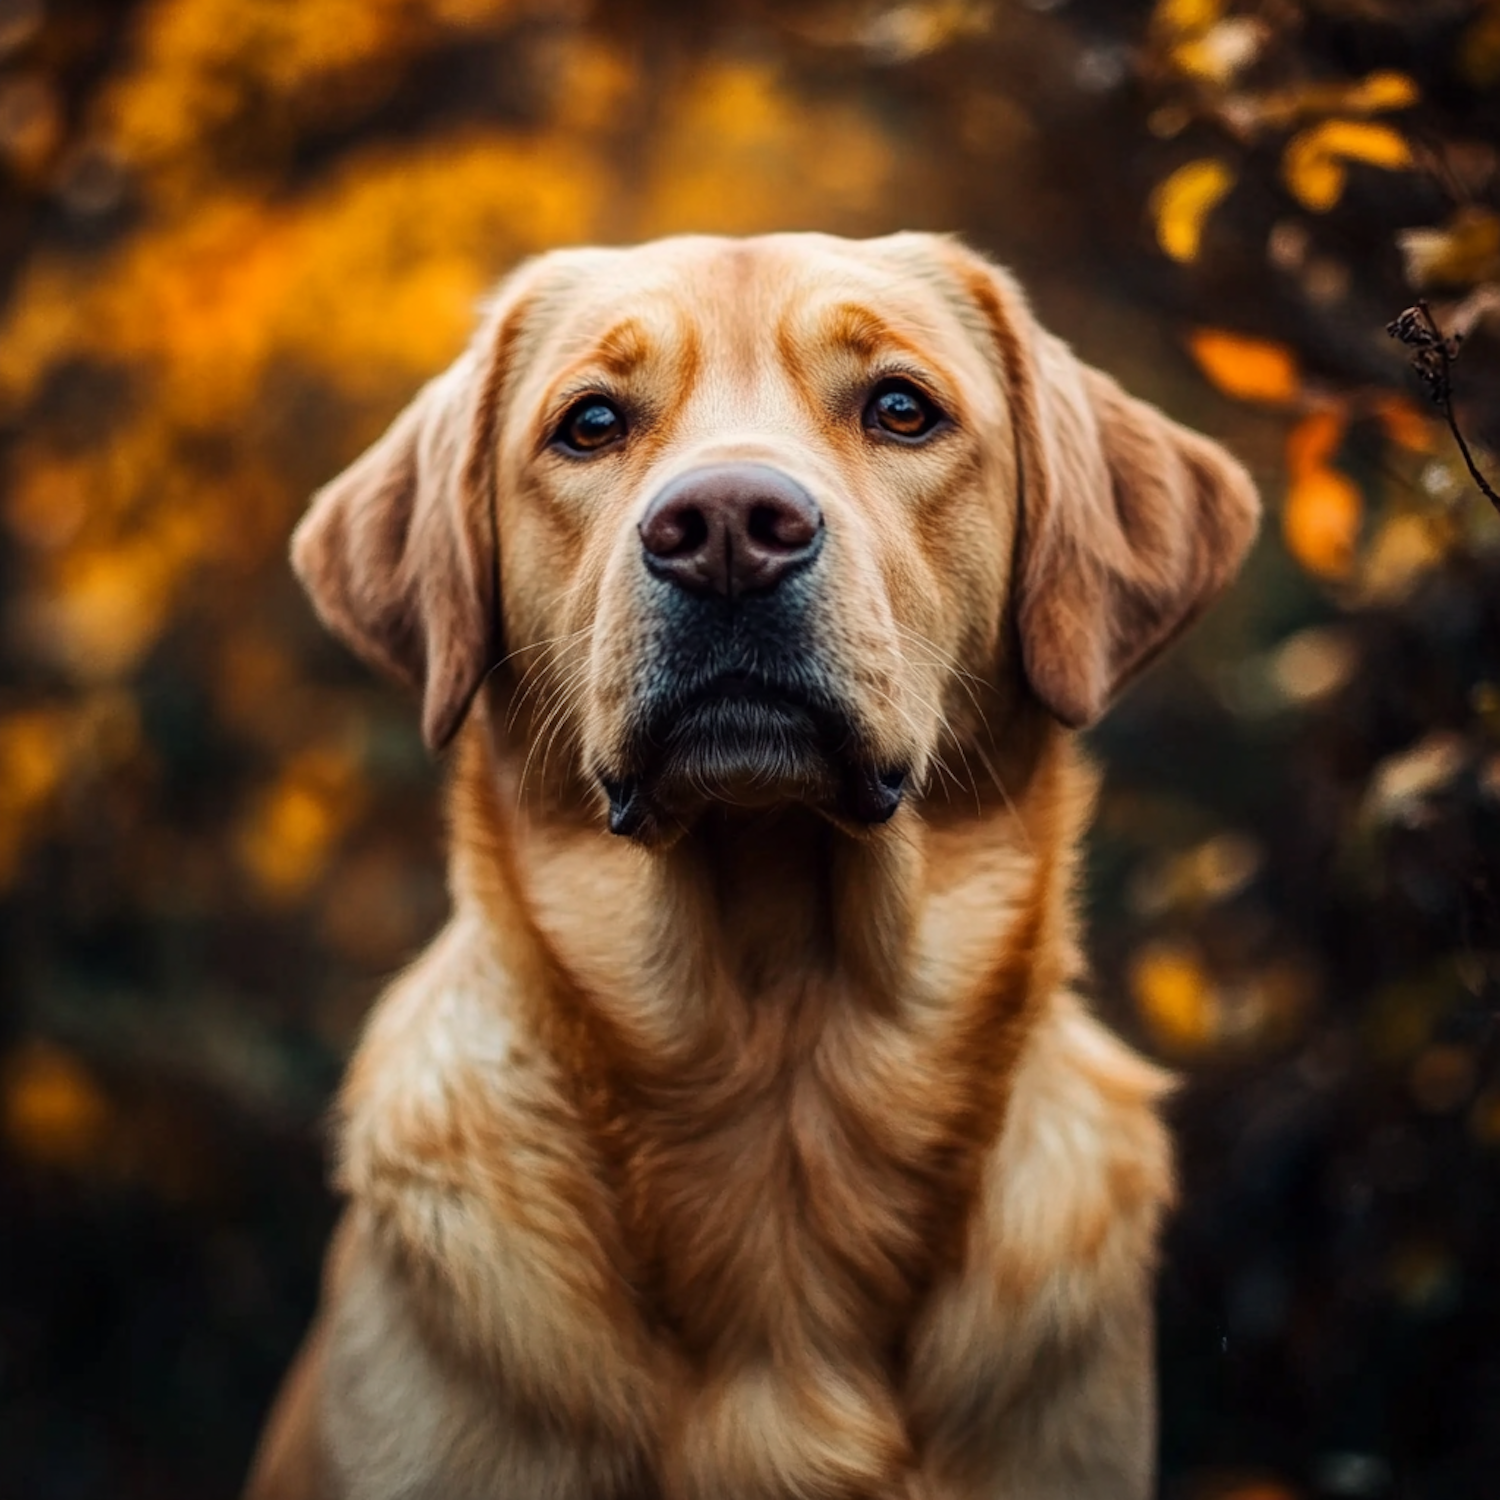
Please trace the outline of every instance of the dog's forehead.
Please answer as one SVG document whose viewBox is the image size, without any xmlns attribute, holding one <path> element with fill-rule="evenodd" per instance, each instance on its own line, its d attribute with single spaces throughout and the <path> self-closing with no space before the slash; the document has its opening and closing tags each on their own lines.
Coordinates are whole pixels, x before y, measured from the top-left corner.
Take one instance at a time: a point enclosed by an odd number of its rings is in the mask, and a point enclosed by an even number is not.
<svg viewBox="0 0 1500 1500">
<path fill-rule="evenodd" d="M 543 338 L 559 353 L 578 353 L 628 322 L 645 340 L 673 342 L 690 334 L 706 348 L 740 349 L 793 327 L 801 337 L 815 336 L 821 322 L 832 332 L 849 329 L 852 314 L 866 312 L 874 322 L 934 336 L 955 331 L 952 281 L 942 259 L 943 242 L 934 236 L 909 234 L 859 241 L 812 233 L 788 233 L 741 239 L 688 235 L 624 249 L 594 249 L 553 252 L 536 268 L 537 306 L 547 326 Z"/>
</svg>

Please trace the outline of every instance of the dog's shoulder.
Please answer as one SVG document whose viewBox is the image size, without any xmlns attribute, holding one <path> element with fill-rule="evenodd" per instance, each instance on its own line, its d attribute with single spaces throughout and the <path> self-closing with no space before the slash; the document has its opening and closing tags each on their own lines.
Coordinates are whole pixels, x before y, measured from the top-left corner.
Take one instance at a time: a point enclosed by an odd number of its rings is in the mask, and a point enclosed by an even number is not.
<svg viewBox="0 0 1500 1500">
<path fill-rule="evenodd" d="M 1016 1294 L 1026 1300 L 1057 1266 L 1094 1266 L 1107 1275 L 1111 1256 L 1134 1265 L 1148 1259 L 1162 1211 L 1173 1198 L 1172 1146 L 1159 1106 L 1172 1085 L 1171 1075 L 1140 1056 L 1097 1021 L 1074 995 L 1064 989 L 1053 997 L 1020 1059 L 1004 1129 L 990 1168 L 978 1230 L 993 1240 L 996 1260 L 1017 1283 Z"/>
<path fill-rule="evenodd" d="M 341 1184 L 351 1193 L 369 1189 L 382 1171 L 394 1169 L 422 1175 L 424 1168 L 439 1172 L 456 1167 L 463 1135 L 531 1079 L 541 1060 L 529 1053 L 518 1027 L 518 1010 L 508 994 L 509 981 L 481 917 L 460 910 L 422 955 L 392 984 L 375 1006 L 349 1069 L 340 1097 Z M 472 1091 L 483 1091 L 484 1108 L 472 1109 Z"/>
<path fill-rule="evenodd" d="M 1018 1062 L 1004 1127 L 988 1161 L 960 1275 L 938 1289 L 915 1332 L 909 1389 L 913 1412 L 928 1430 L 933 1457 L 1037 1483 L 1040 1475 L 1056 1476 L 1056 1488 L 1026 1489 L 1027 1494 L 1146 1493 L 1151 1467 L 1152 1409 L 1150 1290 L 1160 1220 L 1174 1198 L 1173 1152 L 1159 1104 L 1171 1086 L 1171 1076 L 1136 1054 L 1092 1017 L 1074 995 L 1062 989 L 1048 1000 Z M 1118 1488 L 1127 1473 L 1135 1488 Z"/>
<path fill-rule="evenodd" d="M 627 1431 L 639 1425 L 639 1398 L 629 1387 L 641 1366 L 644 1337 L 619 1269 L 621 1256 L 598 1162 L 555 1064 L 529 1034 L 514 986 L 481 916 L 461 911 L 435 943 L 380 1001 L 350 1069 L 341 1099 L 337 1180 L 360 1216 L 394 1293 L 413 1300 L 429 1338 L 452 1360 L 499 1375 L 512 1399 Z"/>
</svg>

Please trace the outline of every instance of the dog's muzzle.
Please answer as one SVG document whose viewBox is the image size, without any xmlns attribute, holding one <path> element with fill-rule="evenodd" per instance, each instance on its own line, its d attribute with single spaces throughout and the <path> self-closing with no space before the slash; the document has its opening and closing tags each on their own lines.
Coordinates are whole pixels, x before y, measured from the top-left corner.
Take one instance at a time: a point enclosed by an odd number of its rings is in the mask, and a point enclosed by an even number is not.
<svg viewBox="0 0 1500 1500">
<path fill-rule="evenodd" d="M 828 540 L 822 514 L 813 497 L 793 478 L 765 464 L 737 463 L 700 467 L 673 478 L 648 504 L 639 528 L 652 617 L 630 728 L 617 767 L 599 774 L 609 800 L 611 831 L 641 837 L 663 816 L 710 802 L 759 807 L 793 799 L 826 806 L 844 818 L 868 826 L 889 820 L 901 802 L 906 770 L 877 765 L 864 746 L 857 719 L 828 668 L 818 642 L 819 562 Z"/>
</svg>

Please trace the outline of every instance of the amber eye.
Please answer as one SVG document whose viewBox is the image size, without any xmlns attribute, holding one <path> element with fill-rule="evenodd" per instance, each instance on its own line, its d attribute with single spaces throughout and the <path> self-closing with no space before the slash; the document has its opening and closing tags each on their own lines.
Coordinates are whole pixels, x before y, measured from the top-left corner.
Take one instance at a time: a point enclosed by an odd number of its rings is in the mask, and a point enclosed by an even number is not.
<svg viewBox="0 0 1500 1500">
<path fill-rule="evenodd" d="M 865 409 L 864 421 L 867 428 L 877 427 L 898 438 L 913 440 L 926 436 L 943 418 L 943 414 L 917 387 L 905 380 L 893 379 L 881 383 L 874 391 Z"/>
<path fill-rule="evenodd" d="M 614 404 L 600 396 L 590 395 L 577 402 L 565 413 L 553 440 L 568 450 L 580 453 L 591 453 L 609 446 L 623 438 L 626 430 L 624 418 Z"/>
</svg>

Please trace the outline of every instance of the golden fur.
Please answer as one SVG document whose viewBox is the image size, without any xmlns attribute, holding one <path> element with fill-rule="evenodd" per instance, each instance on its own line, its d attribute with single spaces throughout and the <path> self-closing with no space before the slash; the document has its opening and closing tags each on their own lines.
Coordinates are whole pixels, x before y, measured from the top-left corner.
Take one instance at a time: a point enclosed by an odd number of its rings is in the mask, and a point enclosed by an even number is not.
<svg viewBox="0 0 1500 1500">
<path fill-rule="evenodd" d="M 435 1500 L 1136 1500 L 1150 1492 L 1153 1446 L 1150 1285 L 1159 1218 L 1173 1191 L 1169 1146 L 1155 1110 L 1165 1079 L 1091 1020 L 1075 995 L 1074 861 L 1093 786 L 1072 738 L 1231 578 L 1255 528 L 1255 492 L 1226 453 L 1129 397 L 1040 329 L 1007 276 L 952 242 L 918 234 L 860 243 L 794 234 L 747 241 L 692 239 L 544 256 L 508 279 L 469 349 L 312 508 L 294 544 L 298 570 L 331 629 L 420 691 L 429 743 L 455 738 L 451 795 L 453 918 L 375 1009 L 341 1095 L 337 1182 L 347 1201 L 317 1325 L 274 1414 L 248 1488 L 251 1499 L 429 1497 Z M 657 789 L 635 837 L 608 834 L 601 780 L 617 773 L 662 636 L 636 533 L 643 506 L 673 476 L 730 459 L 776 465 L 814 495 L 826 521 L 804 649 L 837 685 L 862 765 L 907 772 L 903 805 L 883 826 L 851 814 L 835 769 L 720 759 Z M 918 382 L 950 420 L 932 442 L 892 444 L 859 418 L 870 385 L 893 372 Z M 630 414 L 626 440 L 582 461 L 550 441 L 571 401 L 597 390 Z"/>
</svg>

